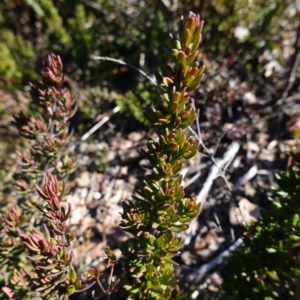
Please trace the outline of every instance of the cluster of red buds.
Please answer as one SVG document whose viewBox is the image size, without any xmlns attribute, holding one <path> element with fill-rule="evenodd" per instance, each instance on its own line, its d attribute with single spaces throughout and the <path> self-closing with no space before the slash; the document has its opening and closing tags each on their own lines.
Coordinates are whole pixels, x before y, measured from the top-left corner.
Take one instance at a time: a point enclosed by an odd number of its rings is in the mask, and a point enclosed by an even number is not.
<svg viewBox="0 0 300 300">
<path fill-rule="evenodd" d="M 65 230 L 65 221 L 69 218 L 71 211 L 71 205 L 69 202 L 67 212 L 64 207 L 61 207 L 61 203 L 63 199 L 65 191 L 65 182 L 60 187 L 56 176 L 52 175 L 52 174 L 48 173 L 46 178 L 46 182 L 44 186 L 44 192 L 37 184 L 36 187 L 37 191 L 40 197 L 44 200 L 42 204 L 46 204 L 45 210 L 42 205 L 40 206 L 37 205 L 37 208 L 40 212 L 44 218 L 51 222 L 55 232 L 58 235 L 62 235 Z"/>
<path fill-rule="evenodd" d="M 63 85 L 64 81 L 63 66 L 61 58 L 59 56 L 52 54 L 51 53 L 48 57 L 48 64 L 45 65 L 44 70 L 40 73 L 42 74 L 43 82 L 46 86 L 55 86 L 60 87 Z"/>
<path fill-rule="evenodd" d="M 26 271 L 22 266 L 26 265 L 26 260 L 24 256 L 24 248 L 19 239 L 18 228 L 22 229 L 26 229 L 27 225 L 27 220 L 26 215 L 22 214 L 22 210 L 16 205 L 13 205 L 6 213 L 2 215 L 0 213 L 0 269 L 5 268 L 5 272 L 11 275 L 10 280 L 14 286 L 14 290 L 8 287 L 4 286 L 1 290 L 12 299 L 12 297 L 22 293 L 22 289 L 31 290 L 30 285 L 31 275 L 27 272 L 30 270 L 30 266 Z M 8 295 L 12 295 L 11 297 Z"/>
<path fill-rule="evenodd" d="M 41 293 L 41 296 L 47 298 L 63 295 L 65 300 L 71 294 L 78 290 L 86 288 L 79 279 L 72 265 L 72 261 L 74 256 L 73 251 L 68 251 L 73 237 L 66 233 L 66 222 L 71 212 L 71 205 L 69 202 L 67 210 L 62 204 L 65 191 L 65 184 L 59 185 L 57 178 L 49 172 L 46 177 L 46 182 L 43 188 L 36 186 L 38 194 L 44 200 L 41 205 L 37 205 L 37 208 L 43 217 L 43 220 L 49 220 L 48 225 L 42 223 L 43 232 L 33 229 L 27 234 L 18 229 L 18 233 L 22 240 L 23 244 L 30 254 L 26 258 L 31 261 L 36 275 L 33 281 L 36 287 L 35 290 Z"/>
<path fill-rule="evenodd" d="M 16 154 L 19 164 L 14 176 L 16 187 L 13 192 L 15 199 L 13 207 L 9 202 L 6 208 L 10 213 L 0 215 L 2 222 L 0 226 L 0 269 L 4 264 L 9 278 L 5 283 L 6 287 L 12 286 L 20 298 L 30 298 L 32 295 L 28 286 L 32 284 L 32 278 L 26 273 L 31 267 L 24 255 L 24 248 L 29 246 L 36 242 L 41 247 L 39 255 L 46 255 L 47 259 L 41 259 L 39 265 L 40 269 L 35 267 L 35 281 L 46 286 L 58 281 L 62 273 L 56 267 L 45 271 L 43 267 L 49 268 L 50 256 L 63 268 L 63 274 L 68 273 L 71 279 L 68 293 L 72 291 L 71 284 L 76 289 L 80 286 L 74 277 L 71 265 L 72 254 L 65 256 L 65 249 L 68 245 L 69 237 L 65 235 L 65 220 L 69 217 L 70 207 L 65 211 L 56 198 L 50 197 L 53 193 L 57 193 L 58 184 L 55 176 L 47 175 L 46 190 L 45 195 L 40 188 L 36 188 L 44 202 L 37 198 L 35 185 L 44 183 L 45 177 L 45 172 L 49 171 L 61 179 L 66 177 L 76 169 L 76 161 L 69 156 L 70 150 L 73 143 L 71 134 L 69 130 L 69 120 L 75 113 L 76 107 L 69 90 L 64 84 L 63 65 L 61 59 L 58 55 L 50 54 L 41 73 L 42 79 L 39 83 L 31 84 L 31 92 L 34 105 L 38 106 L 37 111 L 41 112 L 38 117 L 29 116 L 21 112 L 15 117 L 13 122 L 22 136 L 29 141 L 26 148 Z M 45 227 L 43 233 L 32 228 L 34 221 L 38 223 L 40 218 L 44 218 L 54 226 L 52 229 L 58 237 L 61 232 L 60 240 L 53 238 L 49 240 Z M 26 268 L 26 272 L 17 272 Z M 52 271 L 52 276 L 47 277 Z M 37 208 L 42 214 L 38 214 Z M 27 280 L 27 284 L 23 284 Z"/>
<path fill-rule="evenodd" d="M 70 92 L 64 85 L 63 65 L 60 56 L 51 53 L 48 57 L 48 62 L 44 64 L 44 68 L 41 73 L 42 77 L 42 81 L 37 84 L 31 84 L 31 91 L 33 98 L 37 100 L 46 104 L 48 108 L 50 116 L 58 115 L 59 116 L 63 115 L 69 118 L 76 112 L 72 110 L 74 103 L 72 100 Z"/>
<path fill-rule="evenodd" d="M 14 123 L 22 136 L 31 140 L 30 148 L 18 155 L 20 158 L 20 162 L 22 169 L 16 176 L 17 179 L 22 179 L 24 173 L 28 169 L 27 175 L 31 173 L 34 169 L 41 174 L 35 174 L 36 177 L 30 187 L 32 191 L 35 183 L 39 182 L 38 178 L 43 178 L 45 169 L 55 173 L 62 178 L 73 172 L 76 166 L 75 161 L 70 159 L 68 155 L 71 138 L 68 121 L 74 114 L 76 110 L 75 102 L 71 99 L 71 94 L 68 88 L 64 86 L 63 65 L 61 59 L 58 55 L 50 54 L 42 72 L 42 81 L 36 84 L 31 84 L 31 93 L 33 98 L 44 111 L 42 115 L 36 118 L 30 116 L 26 116 L 22 111 L 14 119 Z"/>
<path fill-rule="evenodd" d="M 74 115 L 76 108 L 72 100 L 70 92 L 64 85 L 63 65 L 59 55 L 50 54 L 42 72 L 42 81 L 37 84 L 31 84 L 31 90 L 33 98 L 44 111 L 39 117 L 26 116 L 22 111 L 16 116 L 14 122 L 21 135 L 30 141 L 29 146 L 25 150 L 16 153 L 19 163 L 19 169 L 14 173 L 16 187 L 18 187 L 18 192 L 16 196 L 16 204 L 4 215 L 0 215 L 0 267 L 5 266 L 8 277 L 2 290 L 8 297 L 27 299 L 37 295 L 45 299 L 67 299 L 71 294 L 84 291 L 96 283 L 99 284 L 92 290 L 96 293 L 110 295 L 117 282 L 113 276 L 115 257 L 112 252 L 106 250 L 107 266 L 111 271 L 108 284 L 108 288 L 104 289 L 100 280 L 101 273 L 92 269 L 85 274 L 86 283 L 82 283 L 74 269 L 72 262 L 74 255 L 70 248 L 73 237 L 68 232 L 66 223 L 71 213 L 71 204 L 64 205 L 65 185 L 59 181 L 73 172 L 76 166 L 75 161 L 69 157 L 71 142 L 68 119 Z M 32 228 L 37 224 L 43 224 L 39 227 Z"/>
</svg>

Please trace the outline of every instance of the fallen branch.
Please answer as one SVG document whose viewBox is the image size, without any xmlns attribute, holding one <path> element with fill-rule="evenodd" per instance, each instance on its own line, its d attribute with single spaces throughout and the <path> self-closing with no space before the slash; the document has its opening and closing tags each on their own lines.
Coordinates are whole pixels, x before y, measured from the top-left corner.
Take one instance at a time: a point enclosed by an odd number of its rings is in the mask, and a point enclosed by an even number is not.
<svg viewBox="0 0 300 300">
<path fill-rule="evenodd" d="M 106 116 L 102 119 L 87 132 L 82 136 L 80 140 L 83 141 L 84 141 L 92 134 L 96 131 L 104 124 L 108 121 L 109 121 L 110 117 L 115 114 L 120 110 L 120 107 L 118 106 L 116 106 L 109 115 Z"/>
<path fill-rule="evenodd" d="M 239 143 L 234 141 L 231 144 L 228 148 L 224 155 L 222 160 L 218 161 L 215 162 L 210 171 L 209 175 L 206 180 L 200 192 L 197 197 L 197 203 L 201 203 L 202 208 L 206 200 L 214 180 L 217 176 L 222 175 L 222 178 L 224 178 L 223 174 L 220 174 L 220 170 L 221 170 L 223 166 L 228 165 L 233 159 L 237 153 L 240 147 Z"/>
<path fill-rule="evenodd" d="M 218 176 L 222 176 L 223 180 L 227 180 L 221 167 L 227 167 L 228 165 L 233 159 L 236 155 L 240 147 L 239 143 L 234 141 L 228 148 L 223 157 L 220 161 L 213 160 L 214 164 L 211 168 L 210 172 L 200 192 L 197 197 L 197 203 L 201 203 L 200 213 L 202 210 L 205 202 L 206 202 L 209 192 L 211 189 L 214 179 Z M 187 245 L 190 243 L 192 237 L 196 234 L 197 230 L 198 222 L 197 217 L 192 220 L 188 229 L 184 232 L 181 235 L 184 241 L 184 244 Z M 227 186 L 232 194 L 232 191 L 227 181 Z"/>
<path fill-rule="evenodd" d="M 200 281 L 204 276 L 210 272 L 215 268 L 224 262 L 225 259 L 229 258 L 232 252 L 233 252 L 241 246 L 243 242 L 242 238 L 239 238 L 237 241 L 226 250 L 210 261 L 199 268 L 190 275 L 188 277 L 188 281 L 196 283 Z"/>
</svg>

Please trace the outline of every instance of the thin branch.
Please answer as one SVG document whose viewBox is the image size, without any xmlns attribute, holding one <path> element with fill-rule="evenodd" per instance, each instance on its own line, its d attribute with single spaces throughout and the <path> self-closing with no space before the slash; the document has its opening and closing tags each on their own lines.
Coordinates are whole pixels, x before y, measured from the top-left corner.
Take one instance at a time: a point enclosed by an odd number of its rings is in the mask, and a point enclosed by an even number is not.
<svg viewBox="0 0 300 300">
<path fill-rule="evenodd" d="M 223 132 L 220 138 L 218 139 L 217 144 L 215 148 L 214 152 L 212 156 L 215 157 L 216 152 L 219 147 L 221 141 L 226 134 L 226 132 Z"/>
<path fill-rule="evenodd" d="M 195 283 L 199 282 L 204 276 L 216 267 L 224 262 L 225 259 L 229 258 L 231 253 L 233 252 L 241 246 L 243 242 L 243 238 L 239 238 L 239 239 L 225 251 L 220 254 L 215 258 L 209 262 L 203 265 L 198 269 L 188 276 L 188 280 Z"/>
<path fill-rule="evenodd" d="M 97 283 L 101 290 L 105 295 L 107 295 L 107 291 L 105 290 L 98 277 L 95 278 Z"/>
<path fill-rule="evenodd" d="M 226 177 L 223 170 L 222 170 L 220 166 L 220 162 L 217 163 L 213 155 L 209 155 L 209 157 L 213 163 L 216 167 L 218 172 L 215 174 L 215 177 L 217 174 L 219 172 L 229 190 L 232 192 L 232 190 Z M 200 144 L 208 154 L 210 152 L 204 144 L 202 138 L 200 134 L 198 136 L 197 133 L 191 128 L 193 127 L 189 126 L 189 130 L 195 135 L 198 140 Z M 239 149 L 239 145 L 237 142 L 233 142 L 235 143 L 232 143 L 232 148 L 235 150 L 233 151 L 234 155 L 235 155 Z M 226 162 L 231 161 L 233 161 L 232 160 L 234 156 L 229 156 L 230 160 L 227 160 L 226 158 Z M 200 126 L 199 124 L 199 128 L 200 130 Z M 228 155 L 227 151 L 224 156 L 225 156 L 227 152 Z M 215 151 L 214 152 L 215 154 Z"/>
<path fill-rule="evenodd" d="M 278 100 L 277 105 L 281 105 L 286 99 L 296 79 L 296 73 L 300 63 L 300 51 L 299 49 L 292 69 L 290 74 L 288 84 L 283 93 L 280 99 Z"/>
<path fill-rule="evenodd" d="M 204 149 L 213 163 L 214 165 L 211 170 L 209 175 L 202 189 L 197 198 L 197 203 L 203 204 L 205 199 L 206 199 L 215 178 L 219 173 L 223 179 L 230 193 L 232 201 L 233 200 L 235 199 L 231 188 L 227 179 L 225 175 L 226 170 L 238 151 L 240 146 L 237 142 L 233 142 L 228 149 L 224 155 L 223 160 L 217 163 L 214 156 L 221 140 L 224 136 L 224 133 L 218 141 L 217 145 L 212 155 L 209 154 L 209 151 L 205 145 L 202 138 L 200 125 L 199 118 L 196 118 L 196 121 L 198 134 L 193 130 L 191 126 L 188 127 L 191 132 L 195 135 L 198 140 L 200 144 Z M 195 104 L 193 98 L 192 101 L 195 109 Z M 220 168 L 225 164 L 223 170 Z M 200 211 L 201 213 L 202 207 Z"/>
<path fill-rule="evenodd" d="M 255 164 L 241 177 L 239 177 L 239 178 L 235 184 L 235 188 L 239 188 L 240 186 L 245 184 L 246 182 L 250 181 L 253 177 L 257 175 L 257 173 L 258 169 L 256 164 Z"/>
<path fill-rule="evenodd" d="M 227 179 L 225 175 L 221 169 L 229 161 L 235 156 L 238 151 L 240 147 L 239 143 L 237 142 L 232 142 L 232 143 L 228 148 L 223 157 L 223 159 L 217 162 L 215 161 L 214 157 L 211 157 L 212 160 L 214 164 L 211 169 L 209 174 L 200 192 L 197 197 L 197 203 L 201 203 L 203 204 L 213 183 L 214 180 L 219 173 L 225 182 L 230 192 L 232 192 L 232 190 Z"/>
<path fill-rule="evenodd" d="M 146 78 L 155 86 L 157 86 L 157 84 L 156 80 L 152 78 L 152 77 L 147 74 L 142 70 L 135 66 L 127 63 L 119 59 L 116 59 L 108 57 L 104 56 L 106 57 L 92 55 L 91 58 L 95 60 L 100 60 L 113 62 L 122 65 L 124 65 L 132 69 L 137 71 Z"/>
<path fill-rule="evenodd" d="M 221 168 L 234 158 L 240 147 L 239 143 L 234 141 L 228 148 L 223 157 L 220 161 L 216 162 L 214 158 L 210 157 L 212 162 L 214 163 L 210 170 L 210 172 L 201 190 L 196 199 L 197 203 L 201 203 L 201 208 L 199 214 L 200 214 L 203 208 L 203 205 L 208 198 L 213 184 L 214 180 L 218 174 L 222 177 L 226 184 L 229 190 L 232 200 L 235 204 L 234 198 L 235 199 L 230 186 L 224 173 Z M 186 246 L 191 242 L 191 237 L 195 235 L 197 230 L 198 223 L 198 219 L 196 216 L 191 222 L 188 229 L 183 233 L 182 232 L 182 237 Z M 240 211 L 243 218 L 244 218 L 242 212 Z M 237 208 L 240 210 L 240 207 Z"/>
<path fill-rule="evenodd" d="M 115 265 L 111 266 L 111 270 L 108 282 L 109 282 L 109 287 L 111 285 L 112 281 L 113 274 L 114 270 L 114 266 Z"/>
<path fill-rule="evenodd" d="M 300 63 L 300 22 L 297 29 L 297 37 L 295 43 L 295 52 L 294 56 L 295 58 L 292 69 L 291 70 L 288 83 L 281 97 L 276 103 L 276 105 L 281 105 L 286 99 L 296 79 L 296 73 Z"/>
<path fill-rule="evenodd" d="M 110 117 L 115 114 L 121 109 L 119 108 L 121 107 L 117 106 L 112 110 L 111 114 L 106 116 L 95 125 L 87 132 L 82 136 L 80 140 L 83 141 L 84 141 L 92 134 L 96 131 L 104 124 L 108 121 L 109 121 Z"/>
</svg>

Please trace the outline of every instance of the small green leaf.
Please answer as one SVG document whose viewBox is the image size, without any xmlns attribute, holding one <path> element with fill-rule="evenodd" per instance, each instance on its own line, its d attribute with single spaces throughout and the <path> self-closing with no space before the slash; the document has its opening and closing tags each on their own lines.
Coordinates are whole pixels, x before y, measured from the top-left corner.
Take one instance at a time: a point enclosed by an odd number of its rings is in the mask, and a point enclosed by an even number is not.
<svg viewBox="0 0 300 300">
<path fill-rule="evenodd" d="M 181 45 L 183 49 L 187 48 L 191 41 L 191 31 L 187 28 L 186 27 L 183 31 L 183 33 L 181 37 Z"/>
<path fill-rule="evenodd" d="M 183 225 L 174 225 L 169 228 L 172 232 L 181 232 L 187 229 L 189 227 L 186 225 L 181 224 Z"/>
<path fill-rule="evenodd" d="M 293 227 L 296 227 L 299 222 L 299 216 L 300 215 L 297 214 L 293 215 L 292 222 Z"/>
</svg>

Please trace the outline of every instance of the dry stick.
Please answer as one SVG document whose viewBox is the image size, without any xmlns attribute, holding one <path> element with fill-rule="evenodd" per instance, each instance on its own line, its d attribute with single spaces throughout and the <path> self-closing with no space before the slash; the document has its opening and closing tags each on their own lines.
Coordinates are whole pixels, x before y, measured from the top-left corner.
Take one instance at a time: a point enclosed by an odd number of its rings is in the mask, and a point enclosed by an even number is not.
<svg viewBox="0 0 300 300">
<path fill-rule="evenodd" d="M 236 142 L 235 146 L 233 146 L 234 143 L 231 144 L 233 149 L 233 155 L 230 156 L 230 151 L 227 151 L 224 155 L 224 156 L 229 155 L 228 158 L 229 158 L 225 164 L 225 166 L 222 171 L 222 169 L 217 163 L 214 156 L 217 150 L 217 149 L 215 149 L 213 155 L 209 155 L 210 158 L 214 165 L 218 170 L 218 171 L 215 175 L 216 177 L 219 172 L 223 179 L 230 193 L 232 199 L 234 199 L 233 193 L 228 181 L 225 175 L 225 172 L 229 165 L 231 163 L 239 149 L 240 145 Z M 201 145 L 208 154 L 209 152 L 203 141 L 201 132 L 200 123 L 198 118 L 196 118 L 196 121 L 198 134 L 189 126 L 190 131 L 195 135 Z M 207 191 L 206 197 L 207 197 L 208 193 L 211 188 L 214 178 L 212 178 L 209 187 Z M 219 144 L 221 140 L 224 136 L 224 132 L 221 137 L 218 141 L 216 148 L 218 148 Z M 243 219 L 244 221 L 244 218 L 242 212 L 239 207 L 238 208 Z M 200 204 L 203 204 L 204 199 L 199 199 L 202 200 Z M 194 102 L 193 100 L 194 108 L 195 106 Z M 200 213 L 202 209 L 203 208 L 201 208 Z M 202 192 L 201 190 L 200 195 Z M 199 203 L 200 201 L 196 202 Z M 212 174 L 212 169 L 211 172 Z"/>
<path fill-rule="evenodd" d="M 212 168 L 209 176 L 206 181 L 207 186 L 206 187 L 204 192 L 204 186 L 200 193 L 202 197 L 198 196 L 197 201 L 197 203 L 201 202 L 203 205 L 204 201 L 203 195 L 207 196 L 209 190 L 211 185 L 212 185 L 213 181 L 218 174 L 219 172 L 225 183 L 232 195 L 232 190 L 226 177 L 224 173 L 221 168 L 225 163 L 227 168 L 229 166 L 228 165 L 233 159 L 238 151 L 240 147 L 239 143 L 237 142 L 233 142 L 229 147 L 225 154 L 224 153 L 224 157 L 222 161 L 216 162 L 215 158 L 211 155 L 209 156 L 213 163 L 215 168 Z M 198 134 L 190 127 L 189 126 L 190 131 L 194 134 L 206 152 L 209 153 L 208 149 L 206 147 L 203 142 L 200 130 L 200 125 L 196 125 L 199 126 L 199 134 Z M 198 121 L 197 119 L 197 123 L 199 123 Z M 210 183 L 208 182 L 210 179 Z"/>
<path fill-rule="evenodd" d="M 104 124 L 108 121 L 109 121 L 110 117 L 118 112 L 119 112 L 120 108 L 121 107 L 117 106 L 112 110 L 111 114 L 106 116 L 102 119 L 87 132 L 82 136 L 80 140 L 83 141 L 84 141 L 92 134 L 96 131 Z"/>
<path fill-rule="evenodd" d="M 102 285 L 100 279 L 99 281 L 99 277 L 96 277 L 96 281 L 102 292 L 106 295 L 107 295 L 107 292 Z"/>
<path fill-rule="evenodd" d="M 295 62 L 291 71 L 289 79 L 288 84 L 282 95 L 282 97 L 278 100 L 277 105 L 281 105 L 287 97 L 289 92 L 291 89 L 296 79 L 296 75 L 297 69 L 300 63 L 300 52 L 298 49 L 298 51 Z"/>
<path fill-rule="evenodd" d="M 114 269 L 114 265 L 112 265 L 111 268 L 111 270 L 108 282 L 109 284 L 109 288 L 110 288 L 108 293 L 108 297 L 107 300 L 110 300 L 111 291 L 111 287 L 113 275 Z"/>
<path fill-rule="evenodd" d="M 228 148 L 223 157 L 223 159 L 217 162 L 214 159 L 214 164 L 211 169 L 209 175 L 206 180 L 200 192 L 197 197 L 197 203 L 201 203 L 203 207 L 203 205 L 207 197 L 209 191 L 212 185 L 214 180 L 218 174 L 221 174 L 221 175 L 224 180 L 230 191 L 232 191 L 226 178 L 224 174 L 222 174 L 224 172 L 220 172 L 221 168 L 234 158 L 240 147 L 239 143 L 234 141 Z"/>
<path fill-rule="evenodd" d="M 201 170 L 207 167 L 209 165 L 206 163 L 201 163 L 203 164 L 199 164 L 198 163 L 197 168 L 199 168 L 198 172 L 192 177 L 185 182 L 184 187 L 185 188 L 192 184 L 192 183 L 200 177 L 202 173 L 201 174 Z M 183 170 L 188 169 L 185 175 L 186 176 L 188 174 L 189 170 L 189 168 L 186 168 Z"/>
<path fill-rule="evenodd" d="M 286 99 L 288 95 L 288 94 L 292 87 L 296 79 L 296 75 L 297 69 L 300 63 L 300 25 L 299 23 L 297 30 L 297 38 L 295 44 L 295 48 L 296 52 L 295 55 L 295 59 L 292 70 L 291 70 L 288 83 L 281 97 L 277 102 L 276 104 L 279 105 L 281 105 Z"/>
<path fill-rule="evenodd" d="M 239 188 L 240 186 L 245 184 L 245 183 L 249 181 L 255 176 L 258 174 L 258 169 L 256 164 L 250 168 L 243 176 L 239 178 L 235 184 L 235 188 Z"/>
<path fill-rule="evenodd" d="M 219 173 L 224 179 L 225 175 L 221 173 L 221 169 L 221 168 L 233 159 L 238 151 L 240 147 L 239 143 L 234 141 L 228 148 L 224 155 L 222 160 L 218 161 L 219 162 L 214 161 L 214 165 L 212 166 L 209 174 L 200 192 L 197 197 L 197 203 L 202 203 L 199 215 L 202 210 L 203 204 L 205 203 L 214 180 Z M 187 245 L 191 242 L 191 237 L 196 234 L 198 222 L 197 217 L 192 220 L 188 229 L 182 234 L 184 237 L 184 244 Z M 232 191 L 226 178 L 227 185 L 232 193 Z M 243 215 L 241 211 L 240 212 L 243 218 Z"/>
<path fill-rule="evenodd" d="M 111 61 L 112 62 L 122 65 L 124 65 L 137 71 L 146 78 L 154 85 L 157 86 L 157 81 L 148 75 L 142 70 L 137 67 L 136 67 L 121 60 L 117 59 L 115 59 L 108 57 L 104 56 L 106 57 L 92 55 L 91 58 L 95 60 Z"/>
<path fill-rule="evenodd" d="M 82 136 L 79 141 L 76 141 L 70 148 L 70 152 L 74 152 L 77 147 L 78 147 L 80 143 L 86 140 L 103 125 L 110 120 L 110 118 L 120 110 L 120 106 L 116 106 L 111 112 L 102 119 L 95 125 Z M 81 156 L 82 158 L 82 155 L 79 155 L 78 159 L 79 161 Z"/>
<path fill-rule="evenodd" d="M 198 118 L 196 118 L 196 120 L 197 130 L 198 134 L 189 126 L 190 131 L 193 132 L 196 137 L 200 143 L 200 144 L 208 154 L 209 152 L 203 141 L 202 135 L 201 132 L 200 123 Z M 219 168 L 218 168 L 220 173 L 228 188 L 232 195 L 232 190 L 223 171 Z M 214 157 L 215 154 L 217 149 L 215 149 L 214 154 L 209 156 L 213 163 L 218 167 Z M 221 138 L 218 141 L 216 148 L 219 146 L 220 140 L 224 137 L 224 133 Z M 234 156 L 232 156 L 232 157 L 228 162 L 229 164 L 233 160 Z M 226 169 L 228 166 L 227 164 Z M 195 108 L 195 105 L 194 106 Z M 238 149 L 237 150 L 238 152 Z"/>
<path fill-rule="evenodd" d="M 200 281 L 204 276 L 217 266 L 224 262 L 225 259 L 229 258 L 230 254 L 240 247 L 243 243 L 243 239 L 239 238 L 235 243 L 228 248 L 228 249 L 221 253 L 219 255 L 209 262 L 203 265 L 195 271 L 190 275 L 188 277 L 188 281 L 196 283 Z"/>
</svg>

